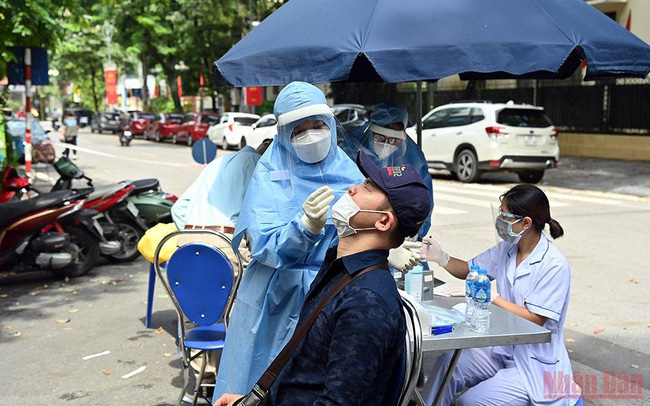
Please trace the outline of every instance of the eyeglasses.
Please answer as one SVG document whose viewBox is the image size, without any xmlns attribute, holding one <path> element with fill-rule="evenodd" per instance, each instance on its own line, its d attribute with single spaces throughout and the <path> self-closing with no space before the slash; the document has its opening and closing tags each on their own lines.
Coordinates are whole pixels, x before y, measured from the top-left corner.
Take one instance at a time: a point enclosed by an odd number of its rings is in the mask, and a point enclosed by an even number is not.
<svg viewBox="0 0 650 406">
<path fill-rule="evenodd" d="M 313 124 L 309 123 L 305 125 L 300 125 L 294 128 L 291 135 L 292 138 L 308 130 L 315 129 L 329 129 L 329 126 L 321 120 L 316 120 Z"/>
<path fill-rule="evenodd" d="M 520 219 L 524 217 L 524 216 L 504 212 L 502 208 L 500 206 L 499 208 L 499 216 L 504 218 L 515 219 Z"/>
<path fill-rule="evenodd" d="M 373 138 L 374 138 L 375 143 L 376 142 L 386 143 L 394 146 L 398 146 L 402 140 L 398 138 L 390 137 L 388 137 L 375 133 Z"/>
</svg>

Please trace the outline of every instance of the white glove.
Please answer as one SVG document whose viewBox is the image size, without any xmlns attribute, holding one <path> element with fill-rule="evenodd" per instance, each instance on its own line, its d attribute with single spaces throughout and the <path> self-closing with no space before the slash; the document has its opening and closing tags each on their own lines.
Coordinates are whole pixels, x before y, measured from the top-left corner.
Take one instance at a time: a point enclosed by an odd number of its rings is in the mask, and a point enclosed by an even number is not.
<svg viewBox="0 0 650 406">
<path fill-rule="evenodd" d="M 423 239 L 422 243 L 422 247 L 420 251 L 421 256 L 429 261 L 433 261 L 442 267 L 444 267 L 449 263 L 450 257 L 433 238 L 432 236 L 428 236 Z"/>
<path fill-rule="evenodd" d="M 417 242 L 405 241 L 402 245 L 389 251 L 388 261 L 391 266 L 399 271 L 406 272 L 410 270 L 419 263 L 421 257 L 419 253 L 411 251 L 411 249 L 417 249 L 421 248 L 422 244 L 421 242 Z"/>
<path fill-rule="evenodd" d="M 329 205 L 334 199 L 333 190 L 327 186 L 323 186 L 310 194 L 302 206 L 304 213 L 301 219 L 303 227 L 312 234 L 319 234 L 325 225 L 327 218 L 327 213 L 329 209 Z"/>
</svg>

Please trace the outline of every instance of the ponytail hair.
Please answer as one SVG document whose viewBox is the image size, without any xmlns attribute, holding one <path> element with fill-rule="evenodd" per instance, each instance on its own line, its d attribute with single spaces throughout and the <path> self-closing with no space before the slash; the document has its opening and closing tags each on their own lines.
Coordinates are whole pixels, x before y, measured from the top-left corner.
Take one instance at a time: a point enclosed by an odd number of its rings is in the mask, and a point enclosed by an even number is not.
<svg viewBox="0 0 650 406">
<path fill-rule="evenodd" d="M 555 219 L 551 218 L 549 200 L 542 190 L 535 186 L 530 184 L 521 184 L 514 187 L 502 195 L 501 200 L 505 199 L 505 203 L 510 213 L 531 218 L 533 223 L 533 230 L 541 233 L 547 223 L 549 224 L 550 234 L 553 239 L 559 238 L 564 235 L 564 231 L 560 224 Z"/>
<path fill-rule="evenodd" d="M 556 239 L 564 235 L 564 231 L 559 222 L 552 218 L 548 222 L 550 230 L 550 234 L 553 239 Z"/>
</svg>

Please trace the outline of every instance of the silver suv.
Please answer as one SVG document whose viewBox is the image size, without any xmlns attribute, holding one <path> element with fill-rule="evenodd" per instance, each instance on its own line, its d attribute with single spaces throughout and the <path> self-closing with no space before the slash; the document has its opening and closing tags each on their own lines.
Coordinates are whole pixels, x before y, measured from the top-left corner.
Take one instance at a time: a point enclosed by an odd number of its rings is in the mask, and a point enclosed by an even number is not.
<svg viewBox="0 0 650 406">
<path fill-rule="evenodd" d="M 504 103 L 481 102 L 461 102 L 444 105 L 436 108 L 423 117 L 422 148 L 430 168 L 450 170 L 461 182 L 476 182 L 483 171 L 505 171 L 516 172 L 522 182 L 537 183 L 543 178 L 546 169 L 556 167 L 559 159 L 558 132 L 546 115 L 543 108 L 526 104 Z M 417 139 L 415 126 L 407 128 L 407 133 L 415 140 Z"/>
</svg>

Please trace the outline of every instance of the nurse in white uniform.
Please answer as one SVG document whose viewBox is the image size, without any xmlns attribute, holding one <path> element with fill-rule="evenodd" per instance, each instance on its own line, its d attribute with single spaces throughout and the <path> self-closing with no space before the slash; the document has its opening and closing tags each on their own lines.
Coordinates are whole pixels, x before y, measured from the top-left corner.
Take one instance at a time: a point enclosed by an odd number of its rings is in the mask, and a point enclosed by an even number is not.
<svg viewBox="0 0 650 406">
<path fill-rule="evenodd" d="M 497 281 L 498 293 L 492 292 L 492 304 L 525 318 L 550 330 L 552 338 L 550 343 L 468 349 L 463 351 L 442 399 L 442 405 L 449 405 L 460 391 L 467 389 L 456 401 L 456 405 L 555 405 L 572 406 L 580 403 L 581 388 L 572 381 L 573 373 L 563 337 L 563 327 L 569 302 L 570 280 L 570 269 L 567 259 L 542 231 L 548 223 L 552 239 L 560 238 L 564 232 L 559 223 L 551 217 L 548 199 L 540 189 L 532 185 L 517 185 L 501 196 L 500 214 L 496 220 L 496 229 L 503 241 L 467 262 L 448 256 L 434 239 L 428 238 L 427 260 L 436 262 L 457 278 L 466 279 L 470 265 L 477 265 L 488 270 L 488 276 Z M 438 357 L 431 371 L 424 392 L 426 404 L 432 404 L 451 358 L 451 352 Z"/>
</svg>

